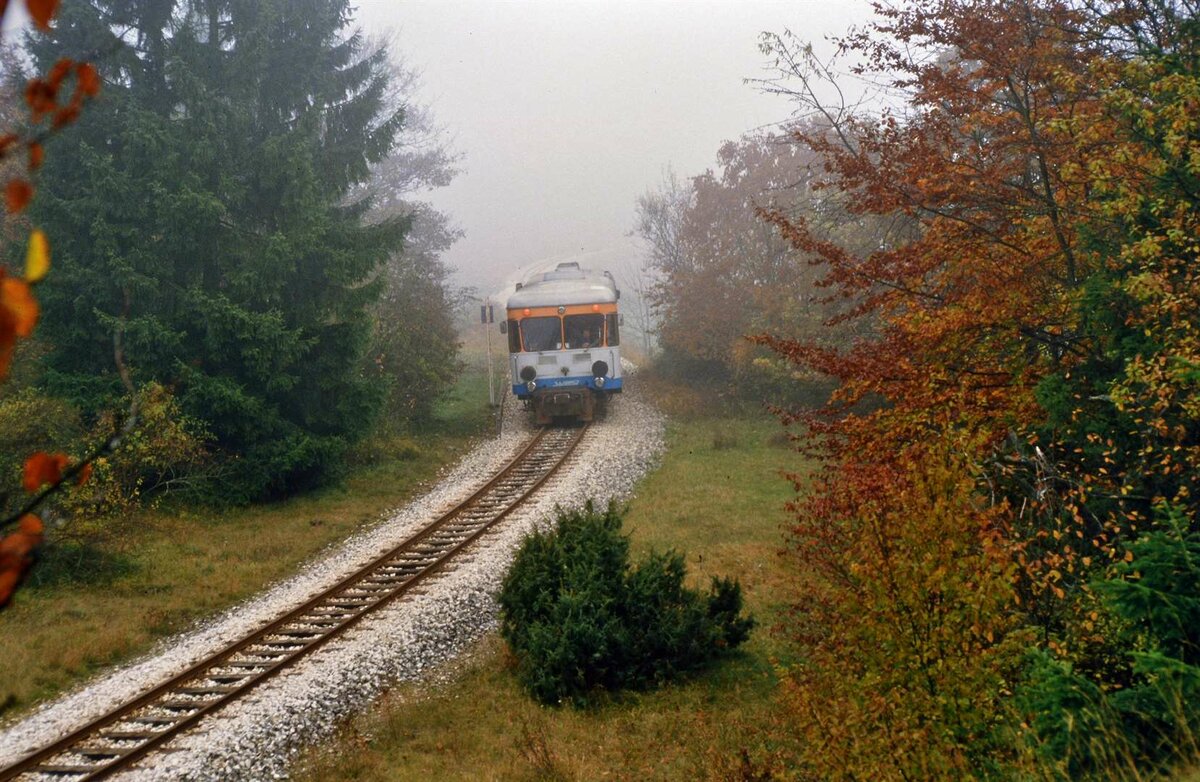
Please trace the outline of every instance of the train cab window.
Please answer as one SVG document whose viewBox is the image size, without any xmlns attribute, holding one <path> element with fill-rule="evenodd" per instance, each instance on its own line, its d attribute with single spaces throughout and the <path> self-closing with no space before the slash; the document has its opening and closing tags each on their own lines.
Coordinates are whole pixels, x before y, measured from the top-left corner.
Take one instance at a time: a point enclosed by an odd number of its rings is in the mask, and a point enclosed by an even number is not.
<svg viewBox="0 0 1200 782">
<path fill-rule="evenodd" d="M 603 342 L 603 336 L 604 316 L 600 314 L 581 314 L 579 315 L 569 315 L 564 318 L 564 329 L 566 337 L 566 348 L 570 349 L 593 348 L 601 346 Z"/>
<path fill-rule="evenodd" d="M 520 329 L 525 351 L 532 352 L 557 350 L 562 348 L 561 320 L 556 315 L 546 317 L 529 317 L 520 321 Z"/>
<path fill-rule="evenodd" d="M 606 315 L 607 326 L 608 330 L 607 337 L 607 345 L 610 347 L 615 347 L 619 345 L 619 316 L 615 313 Z"/>
<path fill-rule="evenodd" d="M 516 353 L 521 352 L 521 339 L 519 329 L 519 321 L 511 319 L 507 323 L 507 331 L 508 345 L 510 353 Z"/>
</svg>

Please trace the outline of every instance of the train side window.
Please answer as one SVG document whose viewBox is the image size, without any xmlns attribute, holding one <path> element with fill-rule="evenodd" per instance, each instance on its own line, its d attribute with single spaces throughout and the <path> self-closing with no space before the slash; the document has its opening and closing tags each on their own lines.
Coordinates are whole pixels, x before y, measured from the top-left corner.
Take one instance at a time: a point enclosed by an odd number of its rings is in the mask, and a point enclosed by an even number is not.
<svg viewBox="0 0 1200 782">
<path fill-rule="evenodd" d="M 546 317 L 529 317 L 520 321 L 520 329 L 525 350 L 531 352 L 549 351 L 561 349 L 562 342 L 561 321 L 556 315 Z"/>
<path fill-rule="evenodd" d="M 507 330 L 508 344 L 510 353 L 516 353 L 521 352 L 521 341 L 518 321 L 509 319 L 507 323 Z"/>
<path fill-rule="evenodd" d="M 615 347 L 619 345 L 619 316 L 616 314 L 609 314 L 606 316 L 608 333 L 607 338 L 607 345 L 611 347 Z"/>
</svg>

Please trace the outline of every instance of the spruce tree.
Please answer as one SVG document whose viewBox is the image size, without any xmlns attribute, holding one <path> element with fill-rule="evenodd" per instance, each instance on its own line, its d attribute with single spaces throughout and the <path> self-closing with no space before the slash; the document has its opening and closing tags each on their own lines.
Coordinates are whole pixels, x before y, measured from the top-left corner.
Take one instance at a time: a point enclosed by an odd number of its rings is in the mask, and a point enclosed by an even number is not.
<svg viewBox="0 0 1200 782">
<path fill-rule="evenodd" d="M 370 335 L 369 308 L 379 298 L 378 266 L 403 243 L 404 220 L 362 221 L 369 200 L 348 204 L 347 194 L 392 147 L 403 117 L 383 109 L 389 74 L 384 48 L 370 48 L 352 24 L 347 0 L 146 0 L 134 3 L 94 1 L 65 6 L 53 32 L 30 40 L 29 49 L 39 68 L 63 56 L 89 56 L 100 64 L 106 87 L 84 121 L 61 134 L 42 174 L 34 218 L 55 240 L 55 283 L 44 296 L 48 386 L 88 410 L 98 410 L 121 392 L 113 359 L 113 332 L 123 329 L 123 355 L 136 381 L 156 380 L 176 391 L 186 412 L 205 423 L 229 458 L 222 491 L 232 500 L 278 496 L 328 478 L 346 446 L 370 427 L 380 401 L 379 385 L 364 378 L 362 358 Z"/>
</svg>

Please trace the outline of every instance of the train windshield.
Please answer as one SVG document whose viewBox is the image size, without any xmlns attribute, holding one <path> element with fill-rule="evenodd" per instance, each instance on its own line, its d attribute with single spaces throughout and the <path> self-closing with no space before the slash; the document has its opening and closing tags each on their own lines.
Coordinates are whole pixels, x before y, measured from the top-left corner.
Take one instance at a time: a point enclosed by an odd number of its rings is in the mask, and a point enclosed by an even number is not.
<svg viewBox="0 0 1200 782">
<path fill-rule="evenodd" d="M 525 350 L 531 352 L 554 350 L 561 349 L 562 345 L 561 320 L 556 316 L 534 317 L 526 318 L 520 321 L 521 334 Z"/>
<path fill-rule="evenodd" d="M 580 315 L 569 315 L 564 318 L 564 327 L 566 338 L 566 345 L 567 349 L 590 348 L 599 347 L 602 343 L 604 320 L 604 316 L 600 314 L 582 314 Z"/>
</svg>

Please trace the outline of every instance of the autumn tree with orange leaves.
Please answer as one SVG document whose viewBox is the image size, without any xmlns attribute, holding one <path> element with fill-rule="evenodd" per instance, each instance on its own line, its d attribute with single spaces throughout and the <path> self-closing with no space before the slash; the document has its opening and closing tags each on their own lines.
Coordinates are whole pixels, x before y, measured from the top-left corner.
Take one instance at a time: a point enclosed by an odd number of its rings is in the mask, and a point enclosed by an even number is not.
<svg viewBox="0 0 1200 782">
<path fill-rule="evenodd" d="M 642 241 L 655 282 L 648 294 L 662 323 L 657 333 L 662 353 L 655 362 L 658 372 L 683 384 L 704 386 L 707 394 L 723 394 L 754 401 L 787 395 L 799 388 L 798 378 L 815 383 L 821 380 L 810 373 L 802 376 L 771 352 L 748 342 L 744 335 L 765 331 L 795 339 L 805 337 L 826 345 L 845 344 L 854 333 L 843 325 L 826 327 L 847 305 L 814 284 L 825 274 L 817 258 L 796 253 L 774 228 L 758 218 L 760 209 L 778 210 L 782 214 L 804 213 L 824 236 L 837 236 L 855 245 L 876 246 L 892 227 L 891 221 L 849 219 L 839 199 L 813 192 L 812 183 L 821 163 L 819 156 L 772 133 L 750 133 L 720 146 L 716 166 L 682 183 L 671 174 L 659 189 L 638 198 L 635 233 Z"/>
<path fill-rule="evenodd" d="M 13 176 L 4 184 L 5 204 L 8 214 L 22 213 L 35 193 L 31 180 L 42 164 L 45 155 L 43 143 L 52 134 L 78 119 L 85 100 L 99 93 L 101 79 L 92 64 L 61 58 L 45 75 L 28 80 L 24 97 L 29 113 L 27 126 L 20 130 L 9 130 L 0 137 L 0 158 L 24 157 L 26 175 Z M 7 604 L 31 565 L 35 551 L 42 541 L 43 523 L 35 513 L 47 498 L 70 482 L 83 483 L 91 472 L 90 457 L 73 463 L 65 454 L 37 452 L 29 456 L 25 463 L 22 487 L 29 496 L 17 512 L 0 519 L 0 609 Z M 45 280 L 50 268 L 49 239 L 36 227 L 29 236 L 23 277 L 14 276 L 0 265 L 0 383 L 6 379 L 18 341 L 31 336 L 39 318 L 39 308 L 33 287 Z M 26 7 L 35 24 L 47 30 L 58 6 L 57 0 L 26 0 Z M 0 0 L 0 22 L 8 11 L 8 0 Z"/>
<path fill-rule="evenodd" d="M 830 408 L 789 417 L 808 425 L 829 468 L 797 501 L 793 540 L 804 571 L 795 626 L 804 661 L 789 680 L 807 766 L 820 778 L 925 779 L 1009 775 L 1033 763 L 1051 776 L 1074 777 L 1118 766 L 1176 762 L 1200 715 L 1182 707 L 1200 680 L 1200 637 L 1186 626 L 1200 614 L 1194 587 L 1200 445 L 1196 212 L 1200 180 L 1200 65 L 1194 6 L 1187 2 L 943 1 L 876 5 L 875 21 L 839 42 L 860 77 L 885 87 L 888 109 L 870 115 L 819 104 L 814 82 L 831 72 L 794 38 L 768 35 L 763 44 L 782 72 L 772 87 L 806 104 L 833 132 L 796 129 L 794 141 L 825 159 L 825 188 L 845 194 L 855 214 L 905 216 L 921 226 L 917 237 L 863 253 L 829 240 L 803 219 L 771 209 L 763 214 L 793 246 L 828 264 L 828 280 L 878 331 L 846 350 L 767 335 L 758 339 L 798 365 L 837 378 L 840 387 Z"/>
</svg>

